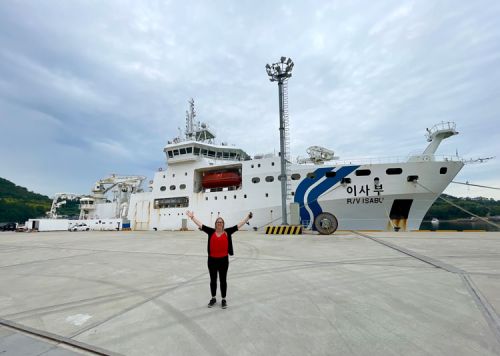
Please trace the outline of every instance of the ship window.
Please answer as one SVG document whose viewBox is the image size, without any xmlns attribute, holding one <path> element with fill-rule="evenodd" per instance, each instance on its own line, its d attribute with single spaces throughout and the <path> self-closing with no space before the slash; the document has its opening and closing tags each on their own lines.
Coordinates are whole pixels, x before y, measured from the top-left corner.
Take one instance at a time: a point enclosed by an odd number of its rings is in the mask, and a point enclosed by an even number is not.
<svg viewBox="0 0 500 356">
<path fill-rule="evenodd" d="M 166 178 L 165 174 L 164 176 L 163 174 L 163 178 Z"/>
<path fill-rule="evenodd" d="M 186 185 L 184 184 L 182 184 L 178 187 L 182 190 L 186 188 Z"/>
<path fill-rule="evenodd" d="M 216 157 L 218 158 L 222 158 L 222 154 L 223 156 L 222 152 L 216 152 Z"/>
<path fill-rule="evenodd" d="M 194 153 L 195 155 L 199 155 L 200 153 L 200 148 L 198 147 L 194 147 Z"/>
<path fill-rule="evenodd" d="M 207 149 L 202 149 L 201 152 L 202 155 L 205 156 L 207 155 L 208 151 Z"/>
<path fill-rule="evenodd" d="M 247 198 L 247 195 L 245 193 L 244 198 Z"/>
<path fill-rule="evenodd" d="M 315 173 L 311 172 L 307 174 L 307 177 L 311 179 L 314 179 L 316 177 Z"/>
<path fill-rule="evenodd" d="M 204 199 L 208 201 L 208 197 L 204 197 L 206 198 Z"/>
<path fill-rule="evenodd" d="M 187 147 L 186 150 L 187 153 L 192 153 L 192 147 Z"/>
<path fill-rule="evenodd" d="M 186 177 L 188 175 L 186 171 L 185 174 Z"/>
<path fill-rule="evenodd" d="M 176 186 L 175 185 L 171 185 L 170 187 L 170 191 L 171 189 L 172 191 L 176 189 Z"/>
<path fill-rule="evenodd" d="M 418 179 L 419 178 L 418 175 L 410 175 L 407 177 L 407 181 L 410 182 L 416 182 Z"/>
<path fill-rule="evenodd" d="M 272 176 L 268 176 L 265 178 L 266 182 L 273 182 L 274 181 L 274 177 Z"/>
<path fill-rule="evenodd" d="M 216 197 L 215 195 L 214 200 L 217 200 L 217 196 Z"/>
<path fill-rule="evenodd" d="M 350 184 L 351 182 L 351 178 L 342 178 L 341 180 L 341 184 Z"/>
<path fill-rule="evenodd" d="M 211 157 L 215 157 L 215 151 L 208 151 L 208 156 Z"/>
<path fill-rule="evenodd" d="M 332 178 L 336 176 L 336 172 L 334 171 L 329 171 L 325 173 L 325 176 L 328 178 Z"/>
<path fill-rule="evenodd" d="M 260 182 L 260 178 L 258 177 L 253 177 L 252 179 L 252 183 L 259 183 Z"/>
<path fill-rule="evenodd" d="M 402 169 L 400 168 L 389 168 L 386 170 L 386 174 L 391 175 L 398 175 L 402 173 Z"/>
<path fill-rule="evenodd" d="M 267 197 L 270 195 L 267 193 L 264 195 Z"/>
<path fill-rule="evenodd" d="M 273 162 L 270 164 L 273 166 L 276 164 Z"/>
<path fill-rule="evenodd" d="M 155 199 L 154 202 L 154 207 L 155 209 L 168 208 L 177 208 L 188 207 L 189 203 L 189 198 L 187 197 L 174 197 L 176 198 L 171 198 Z"/>
<path fill-rule="evenodd" d="M 229 153 L 227 152 L 223 152 L 223 158 L 227 159 L 228 157 L 229 159 Z"/>
<path fill-rule="evenodd" d="M 178 151 L 180 151 L 180 154 L 186 154 L 186 149 L 185 148 L 182 148 Z"/>
<path fill-rule="evenodd" d="M 175 172 L 173 175 L 172 173 L 172 177 L 175 177 Z"/>
<path fill-rule="evenodd" d="M 261 166 L 261 164 L 258 164 L 259 169 Z"/>
<path fill-rule="evenodd" d="M 234 199 L 238 198 L 236 197 L 238 196 L 234 195 Z"/>
<path fill-rule="evenodd" d="M 280 181 L 281 183 L 282 179 L 282 175 L 279 175 L 278 177 L 278 181 Z M 285 179 L 286 181 L 286 175 L 284 175 Z"/>
<path fill-rule="evenodd" d="M 299 175 L 301 174 L 295 173 L 291 175 L 291 179 L 294 180 L 298 180 L 302 177 Z"/>
<path fill-rule="evenodd" d="M 446 174 L 447 172 L 447 167 L 441 167 L 440 170 L 440 174 Z"/>
<path fill-rule="evenodd" d="M 227 196 L 224 196 L 225 201 L 227 198 Z"/>
<path fill-rule="evenodd" d="M 173 150 L 173 152 L 174 156 L 180 155 L 179 154 L 179 150 Z"/>
<path fill-rule="evenodd" d="M 173 158 L 173 152 L 171 151 L 166 152 L 168 153 L 168 157 L 171 158 Z"/>
<path fill-rule="evenodd" d="M 252 163 L 251 168 L 254 168 L 254 165 Z"/>
<path fill-rule="evenodd" d="M 160 189 L 160 191 L 165 191 L 166 190 L 166 186 L 161 186 Z"/>
<path fill-rule="evenodd" d="M 293 197 L 295 194 L 295 192 L 292 191 L 291 194 Z"/>
<path fill-rule="evenodd" d="M 355 176 L 367 176 L 371 174 L 371 171 L 368 169 L 359 169 L 361 170 L 356 170 L 355 174 L 357 175 Z"/>
</svg>

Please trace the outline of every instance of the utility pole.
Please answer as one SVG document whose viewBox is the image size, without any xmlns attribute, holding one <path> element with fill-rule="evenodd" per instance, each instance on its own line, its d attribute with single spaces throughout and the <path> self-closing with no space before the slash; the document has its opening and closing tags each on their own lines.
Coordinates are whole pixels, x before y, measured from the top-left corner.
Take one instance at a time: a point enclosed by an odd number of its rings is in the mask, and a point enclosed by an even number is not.
<svg viewBox="0 0 500 356">
<path fill-rule="evenodd" d="M 280 124 L 279 128 L 280 134 L 280 151 L 281 173 L 279 177 L 281 182 L 282 204 L 282 224 L 287 226 L 287 209 L 286 202 L 288 193 L 287 189 L 288 185 L 287 168 L 287 159 L 289 162 L 289 140 L 288 129 L 289 125 L 288 120 L 288 100 L 287 85 L 288 79 L 292 76 L 291 72 L 293 68 L 294 64 L 291 58 L 281 57 L 280 61 L 271 65 L 267 64 L 266 69 L 268 75 L 271 82 L 278 81 L 279 97 L 279 104 Z"/>
</svg>

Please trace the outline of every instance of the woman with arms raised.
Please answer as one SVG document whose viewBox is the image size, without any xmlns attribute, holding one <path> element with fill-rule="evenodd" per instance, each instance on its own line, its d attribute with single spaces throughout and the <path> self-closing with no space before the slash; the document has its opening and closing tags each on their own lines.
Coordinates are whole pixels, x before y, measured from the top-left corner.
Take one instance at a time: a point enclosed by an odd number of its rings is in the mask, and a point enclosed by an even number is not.
<svg viewBox="0 0 500 356">
<path fill-rule="evenodd" d="M 215 220 L 215 228 L 209 227 L 201 223 L 194 215 L 193 211 L 187 211 L 187 216 L 203 231 L 208 235 L 207 249 L 208 255 L 208 266 L 210 277 L 211 298 L 208 305 L 209 308 L 213 307 L 216 303 L 217 277 L 219 273 L 220 286 L 222 301 L 221 306 L 224 310 L 227 306 L 226 298 L 227 286 L 227 274 L 229 263 L 228 255 L 233 255 L 232 234 L 237 231 L 253 217 L 251 212 L 238 224 L 229 228 L 225 228 L 224 220 L 220 217 Z"/>
</svg>

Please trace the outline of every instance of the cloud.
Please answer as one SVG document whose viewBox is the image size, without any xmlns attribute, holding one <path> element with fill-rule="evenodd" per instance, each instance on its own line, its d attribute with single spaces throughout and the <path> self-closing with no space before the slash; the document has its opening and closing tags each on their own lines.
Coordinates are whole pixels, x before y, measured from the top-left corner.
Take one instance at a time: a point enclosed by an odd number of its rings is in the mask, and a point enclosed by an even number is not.
<svg viewBox="0 0 500 356">
<path fill-rule="evenodd" d="M 219 0 L 209 3 L 191 0 L 186 2 L 122 1 L 95 2 L 77 1 L 56 4 L 48 2 L 0 2 L 0 130 L 8 133 L 0 142 L 0 152 L 5 162 L 0 170 L 0 175 L 41 193 L 50 194 L 63 190 L 86 194 L 93 182 L 110 173 L 152 175 L 157 168 L 165 164 L 163 146 L 183 127 L 188 98 L 195 97 L 199 119 L 212 125 L 221 141 L 239 145 L 251 154 L 277 151 L 279 147 L 277 85 L 268 81 L 263 65 L 276 61 L 283 55 L 292 57 L 296 65 L 289 83 L 289 100 L 292 156 L 304 155 L 308 146 L 319 145 L 332 149 L 343 158 L 398 155 L 425 149 L 424 129 L 440 121 L 456 120 L 460 135 L 444 141 L 440 151 L 474 157 L 495 155 L 500 149 L 497 125 L 500 106 L 500 31 L 497 25 L 500 5 L 489 2 L 487 6 L 449 1 L 439 3 L 389 0 L 372 3 L 363 1 L 341 2 L 319 1 L 314 5 L 281 1 L 267 4 L 244 1 Z M 499 163 L 492 162 L 482 165 L 465 167 L 457 179 L 500 185 L 498 179 Z"/>
</svg>

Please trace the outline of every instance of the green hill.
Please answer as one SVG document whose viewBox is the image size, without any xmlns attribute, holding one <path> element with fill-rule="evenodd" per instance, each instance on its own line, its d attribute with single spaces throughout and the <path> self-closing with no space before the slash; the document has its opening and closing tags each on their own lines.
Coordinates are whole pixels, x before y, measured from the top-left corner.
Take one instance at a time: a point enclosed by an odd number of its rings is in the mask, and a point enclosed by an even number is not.
<svg viewBox="0 0 500 356">
<path fill-rule="evenodd" d="M 459 198 L 444 194 L 441 194 L 442 197 L 467 210 L 481 217 L 496 216 L 500 216 L 500 201 L 489 198 L 480 197 L 474 198 L 467 197 L 465 198 Z M 437 218 L 441 220 L 451 220 L 471 217 L 470 215 L 445 201 L 438 198 L 431 207 L 424 218 L 424 220 L 430 220 L 433 218 Z"/>
<path fill-rule="evenodd" d="M 46 212 L 50 210 L 52 200 L 46 196 L 28 191 L 26 188 L 17 185 L 5 179 L 0 178 L 0 222 L 14 222 L 23 223 L 31 218 L 44 217 Z"/>
</svg>

